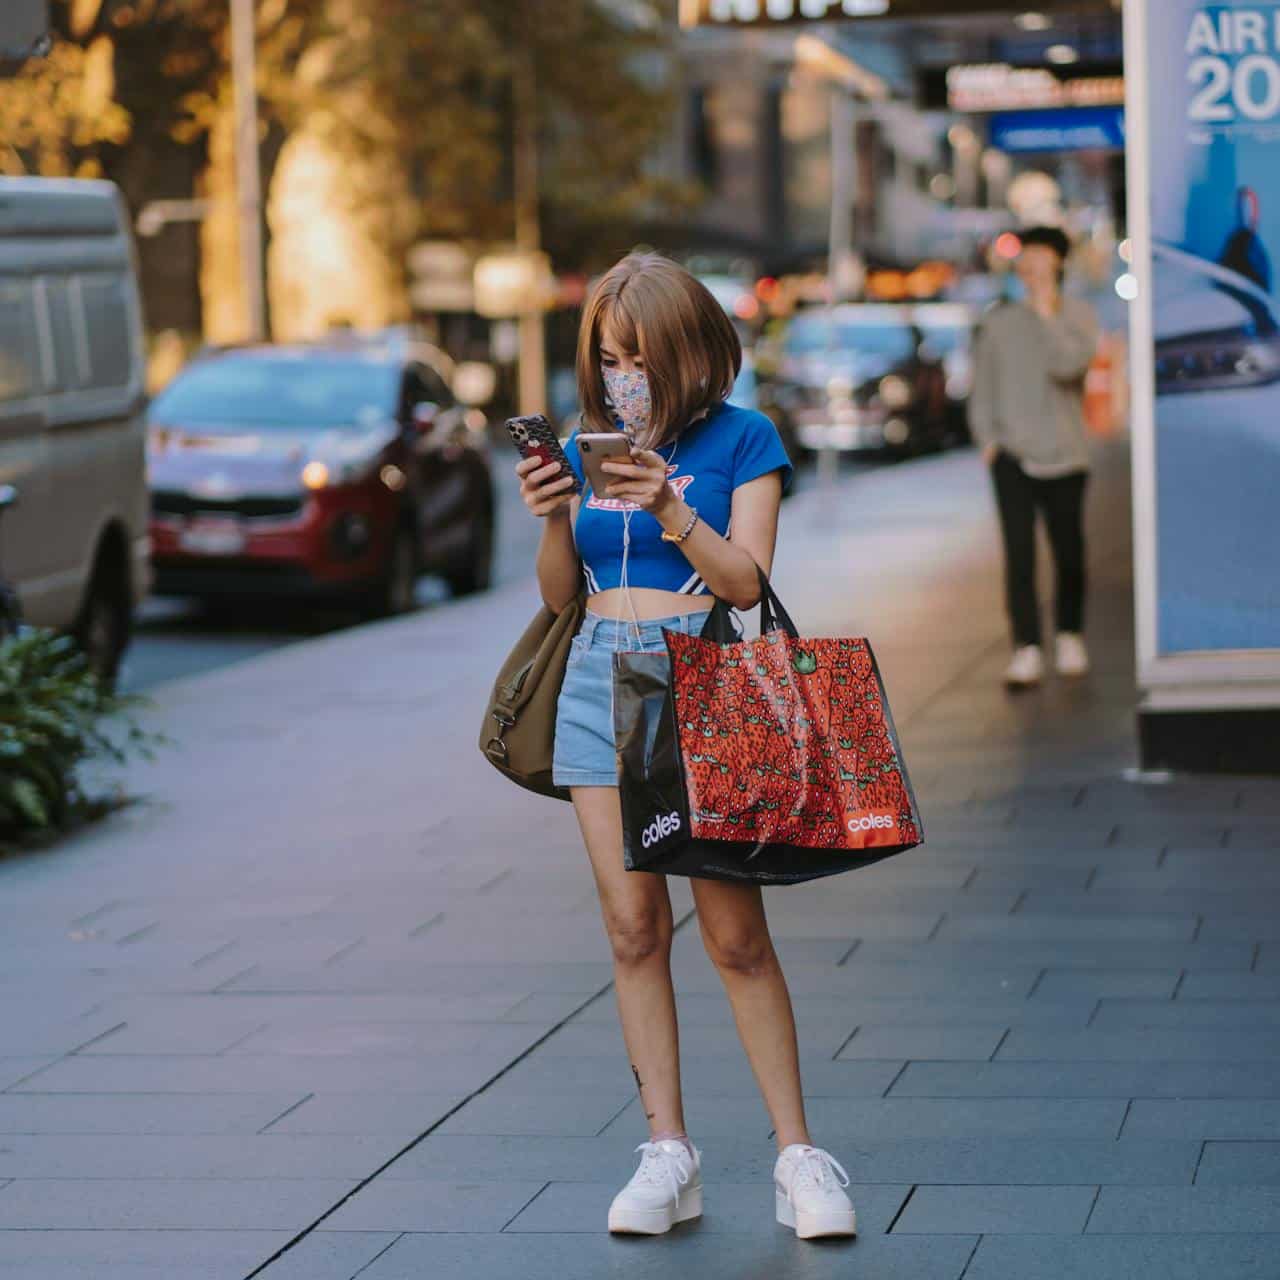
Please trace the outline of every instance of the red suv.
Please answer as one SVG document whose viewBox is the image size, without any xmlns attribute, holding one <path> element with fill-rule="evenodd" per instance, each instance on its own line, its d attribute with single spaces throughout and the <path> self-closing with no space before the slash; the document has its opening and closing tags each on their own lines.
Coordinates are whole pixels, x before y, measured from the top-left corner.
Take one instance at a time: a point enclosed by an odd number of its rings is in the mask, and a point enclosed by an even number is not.
<svg viewBox="0 0 1280 1280">
<path fill-rule="evenodd" d="M 484 416 L 457 404 L 448 386 L 449 360 L 425 343 L 396 334 L 368 338 L 349 336 L 312 344 L 231 348 L 196 358 L 150 406 L 148 455 L 152 510 L 150 529 L 156 593 L 182 596 L 285 595 L 346 599 L 380 614 L 411 608 L 416 578 L 423 572 L 440 573 L 459 595 L 485 588 L 489 583 L 494 531 L 494 494 L 486 449 Z"/>
</svg>

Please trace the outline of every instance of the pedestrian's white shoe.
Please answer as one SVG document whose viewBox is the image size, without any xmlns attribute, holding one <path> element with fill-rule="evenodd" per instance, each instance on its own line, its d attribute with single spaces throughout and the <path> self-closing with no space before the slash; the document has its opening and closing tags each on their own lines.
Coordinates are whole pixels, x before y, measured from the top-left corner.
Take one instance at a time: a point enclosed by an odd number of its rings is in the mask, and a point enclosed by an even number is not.
<svg viewBox="0 0 1280 1280">
<path fill-rule="evenodd" d="M 702 1186 L 700 1174 L 700 1154 L 678 1139 L 665 1139 L 657 1142 L 645 1142 L 635 1149 L 643 1154 L 639 1167 L 629 1182 L 613 1200 L 608 1217 L 608 1230 L 613 1233 L 660 1234 L 668 1232 L 674 1224 L 699 1217 L 702 1212 Z"/>
<path fill-rule="evenodd" d="M 1056 636 L 1055 663 L 1056 671 L 1062 676 L 1077 677 L 1087 674 L 1090 668 L 1089 656 L 1082 637 L 1077 633 L 1063 632 Z"/>
<path fill-rule="evenodd" d="M 1028 687 L 1039 683 L 1043 677 L 1044 666 L 1041 648 L 1037 645 L 1028 645 L 1017 648 L 1005 674 L 1005 683 L 1012 687 Z"/>
<path fill-rule="evenodd" d="M 776 1213 L 778 1222 L 795 1230 L 798 1237 L 804 1239 L 823 1237 L 856 1235 L 856 1220 L 854 1208 L 843 1188 L 849 1185 L 848 1175 L 836 1160 L 824 1150 L 802 1144 L 790 1144 L 779 1154 L 774 1170 Z"/>
</svg>

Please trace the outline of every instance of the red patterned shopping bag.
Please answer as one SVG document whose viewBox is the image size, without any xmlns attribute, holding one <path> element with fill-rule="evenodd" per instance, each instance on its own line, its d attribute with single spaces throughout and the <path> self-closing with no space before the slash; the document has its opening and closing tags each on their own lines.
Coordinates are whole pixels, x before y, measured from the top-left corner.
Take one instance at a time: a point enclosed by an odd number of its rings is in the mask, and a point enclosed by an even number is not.
<svg viewBox="0 0 1280 1280">
<path fill-rule="evenodd" d="M 763 577 L 761 638 L 743 641 L 729 631 L 727 608 L 717 603 L 702 637 L 667 632 L 668 654 L 621 653 L 614 656 L 614 707 L 627 868 L 766 883 L 795 883 L 870 864 L 923 843 L 923 829 L 872 649 L 866 638 L 802 639 Z"/>
</svg>

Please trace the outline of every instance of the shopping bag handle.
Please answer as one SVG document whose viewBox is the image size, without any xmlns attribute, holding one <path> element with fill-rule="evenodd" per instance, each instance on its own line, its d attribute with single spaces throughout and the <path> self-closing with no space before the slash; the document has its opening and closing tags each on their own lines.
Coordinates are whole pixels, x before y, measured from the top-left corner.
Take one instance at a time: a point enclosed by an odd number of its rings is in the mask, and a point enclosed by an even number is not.
<svg viewBox="0 0 1280 1280">
<path fill-rule="evenodd" d="M 762 635 L 781 629 L 791 638 L 798 639 L 798 631 L 794 623 L 775 593 L 767 576 L 761 568 L 756 565 L 761 591 L 759 604 Z M 741 640 L 741 630 L 736 626 L 729 603 L 717 597 L 701 635 L 720 644 L 731 644 Z"/>
</svg>

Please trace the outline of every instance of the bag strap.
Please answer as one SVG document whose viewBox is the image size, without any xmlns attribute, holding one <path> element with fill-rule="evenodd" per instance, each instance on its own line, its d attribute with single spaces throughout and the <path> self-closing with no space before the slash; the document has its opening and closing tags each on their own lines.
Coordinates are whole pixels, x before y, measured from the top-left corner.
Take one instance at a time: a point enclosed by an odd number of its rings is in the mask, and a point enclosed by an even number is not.
<svg viewBox="0 0 1280 1280">
<path fill-rule="evenodd" d="M 776 595 L 767 576 L 757 564 L 756 568 L 761 590 L 759 603 L 762 635 L 780 629 L 793 639 L 799 638 L 796 626 Z M 718 596 L 700 635 L 722 645 L 736 643 L 741 640 L 742 634 L 733 617 L 731 606 Z"/>
</svg>

